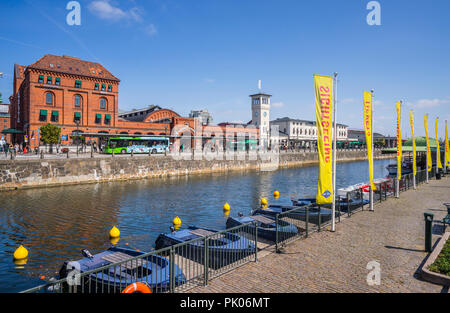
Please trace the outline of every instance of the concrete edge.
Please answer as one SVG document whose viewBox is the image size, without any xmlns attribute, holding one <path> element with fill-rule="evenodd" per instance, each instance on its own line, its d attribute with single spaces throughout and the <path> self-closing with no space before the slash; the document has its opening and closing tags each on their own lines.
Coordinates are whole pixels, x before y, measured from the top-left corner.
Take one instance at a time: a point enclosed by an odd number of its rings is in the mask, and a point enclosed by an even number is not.
<svg viewBox="0 0 450 313">
<path fill-rule="evenodd" d="M 140 175 L 122 177 L 121 175 L 117 176 L 108 176 L 100 178 L 95 178 L 81 179 L 76 177 L 63 181 L 59 181 L 55 179 L 49 179 L 38 183 L 30 184 L 20 182 L 8 183 L 0 185 L 0 193 L 17 190 L 66 186 L 88 184 L 105 183 L 109 182 L 128 181 L 132 181 L 144 179 L 152 179 L 176 177 L 189 176 L 198 176 L 205 175 L 205 171 L 202 169 L 196 169 L 187 174 L 184 170 L 180 169 L 174 171 L 157 174 L 148 173 Z M 256 165 L 244 166 L 229 166 L 212 169 L 208 171 L 208 174 L 219 174 L 221 175 L 236 172 L 261 171 L 267 170 L 265 167 L 273 165 L 270 163 L 263 163 Z M 270 170 L 275 170 L 289 168 L 297 168 L 313 166 L 318 164 L 318 160 L 281 162 L 277 164 L 275 168 Z M 342 159 L 338 159 L 337 163 L 346 163 L 358 161 L 365 161 L 366 159 L 362 157 L 354 157 L 356 158 Z M 373 158 L 377 160 L 382 159 L 391 159 L 392 156 L 387 157 L 383 155 L 380 155 Z M 37 163 L 50 160 L 32 160 Z M 102 160 L 100 159 L 93 159 L 96 160 Z M 64 161 L 66 159 L 60 159 Z"/>
<path fill-rule="evenodd" d="M 421 270 L 421 277 L 425 280 L 432 283 L 441 285 L 446 286 L 450 286 L 450 276 L 445 275 L 428 270 L 429 266 L 434 263 L 450 236 L 450 232 L 446 232 L 442 237 L 439 242 L 435 249 L 432 251 L 427 260 L 423 266 Z"/>
</svg>

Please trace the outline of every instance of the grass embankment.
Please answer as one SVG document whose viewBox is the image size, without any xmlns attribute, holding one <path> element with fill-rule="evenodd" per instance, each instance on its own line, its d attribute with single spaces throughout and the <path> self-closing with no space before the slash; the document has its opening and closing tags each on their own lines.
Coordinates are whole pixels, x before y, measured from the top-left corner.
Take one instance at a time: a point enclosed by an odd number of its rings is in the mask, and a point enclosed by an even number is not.
<svg viewBox="0 0 450 313">
<path fill-rule="evenodd" d="M 433 264 L 429 266 L 429 270 L 442 274 L 449 276 L 450 276 L 450 239 L 446 241 L 446 242 L 438 257 Z"/>
</svg>

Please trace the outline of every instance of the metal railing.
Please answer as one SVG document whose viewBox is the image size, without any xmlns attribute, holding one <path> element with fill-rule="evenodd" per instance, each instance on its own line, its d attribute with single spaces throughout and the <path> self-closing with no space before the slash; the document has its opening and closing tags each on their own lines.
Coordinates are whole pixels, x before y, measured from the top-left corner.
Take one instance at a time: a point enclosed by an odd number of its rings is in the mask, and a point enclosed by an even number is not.
<svg viewBox="0 0 450 313">
<path fill-rule="evenodd" d="M 23 293 L 120 293 L 129 285 L 138 282 L 146 284 L 153 293 L 182 292 L 194 287 L 207 284 L 210 279 L 221 275 L 246 263 L 257 260 L 257 243 L 258 239 L 256 222 L 235 227 L 206 236 L 146 253 L 133 257 L 127 257 L 122 260 L 90 270 L 85 271 L 75 262 L 69 262 L 64 264 L 60 272 L 61 279 L 23 291 Z M 118 253 L 123 252 L 119 247 L 115 252 L 102 258 L 106 260 L 121 259 Z"/>
<path fill-rule="evenodd" d="M 90 270 L 81 272 L 71 263 L 65 264 L 60 273 L 64 278 L 22 292 L 25 293 L 51 292 L 78 293 L 121 293 L 126 286 L 136 282 L 142 282 L 149 286 L 153 292 L 159 293 L 170 292 L 182 292 L 201 285 L 207 285 L 209 280 L 219 276 L 251 261 L 257 261 L 258 253 L 258 231 L 257 222 L 238 226 L 206 236 L 140 255 Z M 330 207 L 312 204 L 304 206 L 294 207 L 281 213 L 276 214 L 275 219 L 276 230 L 275 239 L 275 251 L 279 251 L 280 247 L 301 238 L 307 238 L 312 232 L 319 232 L 325 227 L 331 224 L 332 213 Z M 364 210 L 365 205 L 371 205 L 364 202 L 364 193 L 362 189 L 348 192 L 345 197 L 337 197 L 335 217 L 337 223 L 341 222 L 341 217 L 345 216 L 350 217 L 355 213 Z M 395 195 L 395 177 L 376 184 L 377 190 L 374 191 L 374 204 L 382 202 Z M 399 182 L 399 192 L 404 192 L 413 187 L 413 174 L 404 174 Z M 417 171 L 416 180 L 416 186 L 426 182 L 426 170 Z M 428 173 L 428 180 L 435 178 L 435 169 Z M 225 241 L 230 243 L 226 249 L 219 249 Z"/>
</svg>

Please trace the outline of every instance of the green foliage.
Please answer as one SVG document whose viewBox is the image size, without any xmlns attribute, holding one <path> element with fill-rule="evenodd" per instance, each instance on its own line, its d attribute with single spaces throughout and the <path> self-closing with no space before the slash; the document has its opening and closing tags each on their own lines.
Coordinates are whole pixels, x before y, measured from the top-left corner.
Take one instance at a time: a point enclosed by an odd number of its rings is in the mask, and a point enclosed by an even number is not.
<svg viewBox="0 0 450 313">
<path fill-rule="evenodd" d="M 59 140 L 60 136 L 61 130 L 60 128 L 56 126 L 51 124 L 46 124 L 48 125 L 41 126 L 40 129 L 40 139 L 43 143 L 50 144 L 57 144 Z"/>
<path fill-rule="evenodd" d="M 431 265 L 430 264 L 429 270 L 449 276 L 450 276 L 450 240 L 447 240 L 447 241 L 438 257 L 435 262 Z"/>
</svg>

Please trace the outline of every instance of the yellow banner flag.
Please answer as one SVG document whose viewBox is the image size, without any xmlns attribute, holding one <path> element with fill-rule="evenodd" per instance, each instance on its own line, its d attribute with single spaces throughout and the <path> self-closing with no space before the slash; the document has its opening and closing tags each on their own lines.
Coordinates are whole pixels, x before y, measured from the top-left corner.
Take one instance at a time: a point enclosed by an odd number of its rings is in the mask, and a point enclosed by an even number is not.
<svg viewBox="0 0 450 313">
<path fill-rule="evenodd" d="M 401 102 L 397 102 L 396 104 L 397 114 L 397 162 L 398 180 L 402 179 L 401 178 L 402 157 L 402 145 L 401 126 Z"/>
<path fill-rule="evenodd" d="M 429 141 L 428 128 L 427 119 L 428 115 L 425 115 L 424 118 L 424 125 L 426 137 L 427 149 L 427 169 L 429 173 L 432 169 L 432 162 L 430 145 Z"/>
<path fill-rule="evenodd" d="M 448 134 L 447 126 L 447 122 L 446 120 L 445 127 L 445 163 L 447 167 L 450 166 L 450 148 Z"/>
<path fill-rule="evenodd" d="M 435 129 L 436 136 L 437 152 L 437 167 L 439 168 L 443 168 L 440 157 L 440 147 L 438 135 L 438 117 L 436 118 Z"/>
<path fill-rule="evenodd" d="M 410 110 L 410 122 L 412 135 L 413 151 L 413 174 L 415 177 L 417 172 L 416 157 L 416 145 L 414 131 L 414 127 L 413 112 L 414 111 Z"/>
<path fill-rule="evenodd" d="M 364 91 L 363 96 L 363 114 L 364 126 L 368 156 L 369 166 L 369 173 L 370 183 L 372 190 L 377 190 L 373 182 L 373 166 L 372 143 L 373 138 L 372 133 L 372 93 L 370 92 Z"/>
<path fill-rule="evenodd" d="M 315 101 L 317 132 L 317 137 L 319 160 L 319 174 L 316 200 L 317 204 L 332 203 L 333 188 L 332 175 L 333 171 L 332 162 L 333 115 L 333 101 L 332 97 L 333 93 L 333 78 L 328 76 L 314 75 L 315 91 Z"/>
</svg>

